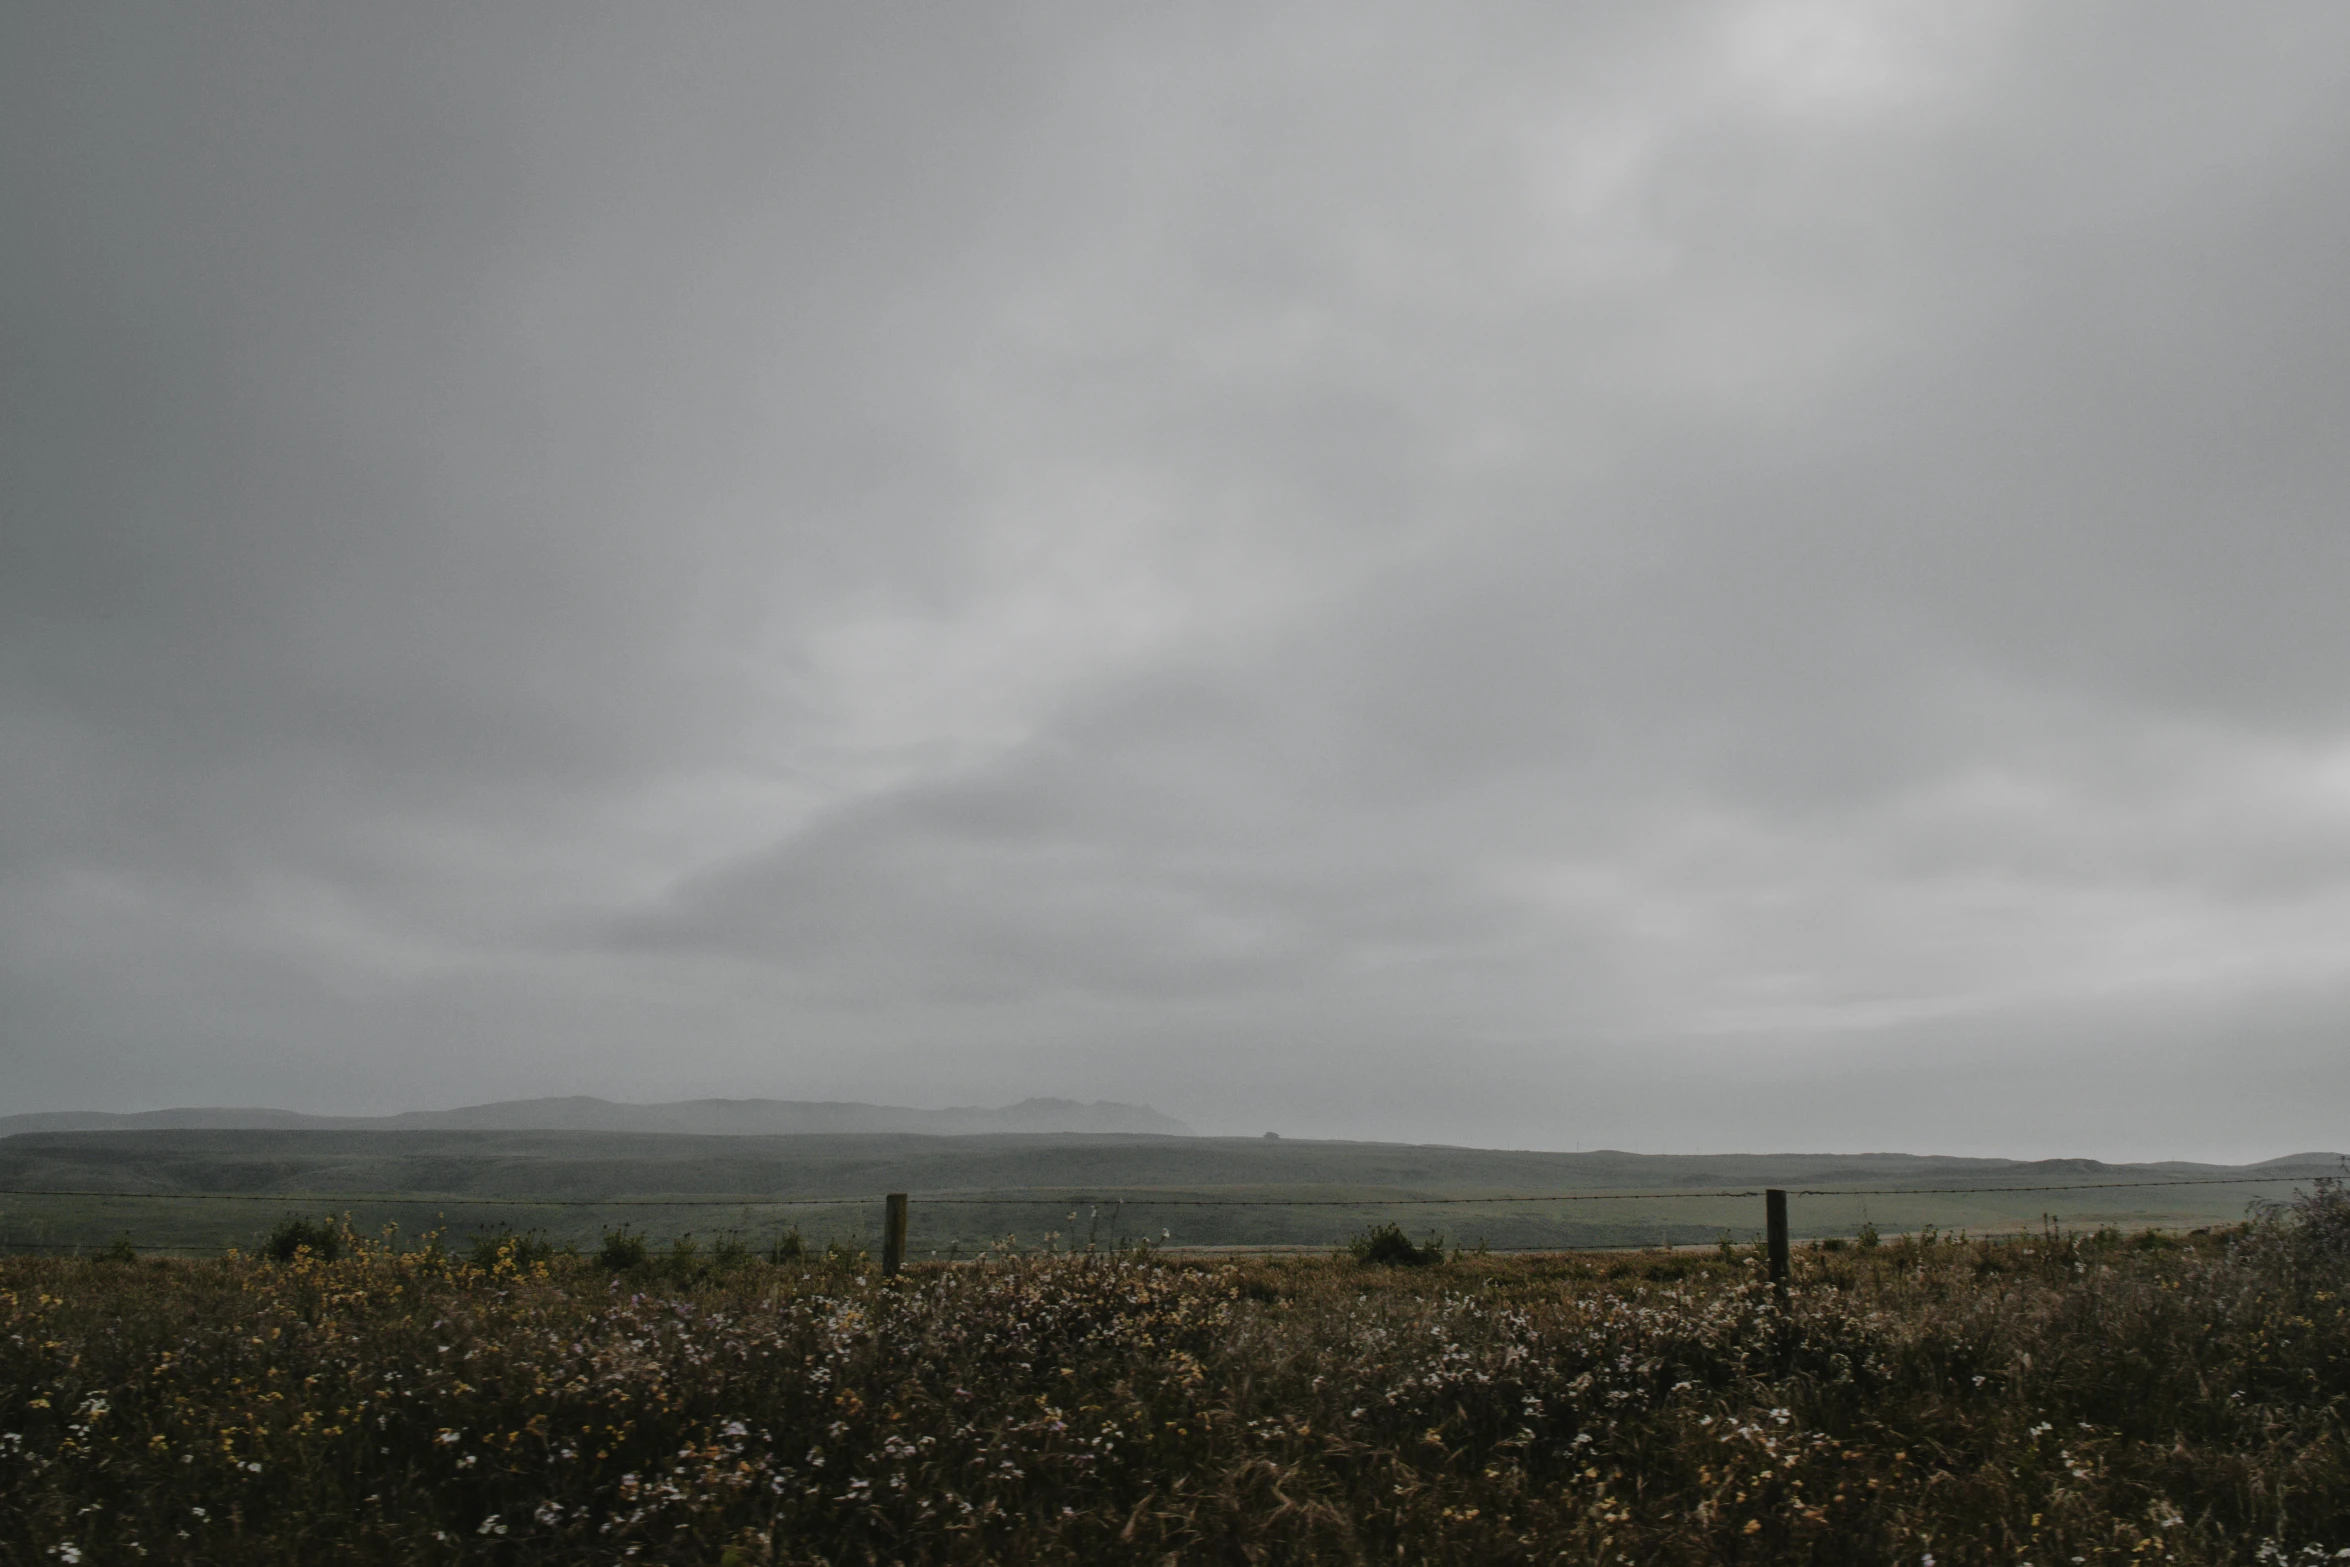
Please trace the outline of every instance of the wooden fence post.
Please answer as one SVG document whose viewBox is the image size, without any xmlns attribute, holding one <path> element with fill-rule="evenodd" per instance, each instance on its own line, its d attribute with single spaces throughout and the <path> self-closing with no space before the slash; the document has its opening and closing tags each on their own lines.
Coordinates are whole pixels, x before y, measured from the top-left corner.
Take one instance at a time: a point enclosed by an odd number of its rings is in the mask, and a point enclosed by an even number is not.
<svg viewBox="0 0 2350 1567">
<path fill-rule="evenodd" d="M 904 1193 L 894 1193 L 886 1195 L 882 1264 L 883 1276 L 896 1276 L 902 1267 L 906 1245 L 908 1196 Z"/>
<path fill-rule="evenodd" d="M 1783 1298 L 1786 1293 L 1789 1275 L 1789 1248 L 1787 1194 L 1784 1189 L 1766 1189 L 1766 1231 L 1769 1281 Z"/>
</svg>

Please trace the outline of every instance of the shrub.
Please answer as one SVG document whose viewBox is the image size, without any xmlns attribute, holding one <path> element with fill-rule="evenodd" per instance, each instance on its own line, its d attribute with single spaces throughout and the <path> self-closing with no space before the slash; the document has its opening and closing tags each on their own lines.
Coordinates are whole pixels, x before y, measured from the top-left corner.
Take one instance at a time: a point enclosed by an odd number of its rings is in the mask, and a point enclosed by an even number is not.
<svg viewBox="0 0 2350 1567">
<path fill-rule="evenodd" d="M 1444 1244 L 1441 1236 L 1432 1235 L 1425 1246 L 1416 1246 L 1397 1224 L 1389 1222 L 1360 1233 L 1348 1244 L 1347 1251 L 1356 1261 L 1367 1265 L 1416 1267 L 1435 1264 L 1443 1260 Z"/>
<path fill-rule="evenodd" d="M 616 1229 L 606 1231 L 594 1260 L 597 1267 L 610 1273 L 624 1273 L 642 1269 L 649 1258 L 645 1238 L 626 1224 Z"/>
<path fill-rule="evenodd" d="M 791 1227 L 777 1236 L 770 1247 L 769 1260 L 778 1264 L 801 1261 L 807 1254 L 806 1243 L 796 1227 Z"/>
<path fill-rule="evenodd" d="M 491 1274 L 511 1274 L 525 1272 L 553 1260 L 556 1248 L 536 1231 L 517 1232 L 502 1225 L 497 1230 L 474 1237 L 468 1259 L 474 1267 Z"/>
<path fill-rule="evenodd" d="M 340 1227 L 332 1220 L 313 1221 L 302 1217 L 289 1216 L 272 1230 L 264 1244 L 263 1254 L 275 1262 L 291 1262 L 303 1251 L 322 1261 L 335 1261 L 343 1255 L 344 1239 Z"/>
<path fill-rule="evenodd" d="M 2340 1288 L 2350 1270 L 2350 1193 L 2337 1178 L 2320 1178 L 2286 1203 L 2255 1203 L 2255 1222 L 2236 1240 L 2236 1252 L 2247 1261 L 2298 1280 L 2300 1288 Z"/>
<path fill-rule="evenodd" d="M 2318 1178 L 2307 1191 L 2297 1194 L 2289 1208 L 2298 1244 L 2305 1258 L 2312 1260 L 2350 1261 L 2350 1193 L 2339 1178 Z"/>
</svg>

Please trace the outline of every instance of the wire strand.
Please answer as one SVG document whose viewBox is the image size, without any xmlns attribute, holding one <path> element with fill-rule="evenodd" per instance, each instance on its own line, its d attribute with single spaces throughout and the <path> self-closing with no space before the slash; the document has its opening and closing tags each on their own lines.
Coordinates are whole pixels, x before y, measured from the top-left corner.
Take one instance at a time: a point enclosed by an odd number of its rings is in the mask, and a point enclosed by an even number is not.
<svg viewBox="0 0 2350 1567">
<path fill-rule="evenodd" d="M 1129 1206 L 1219 1208 L 1403 1207 L 1753 1198 L 1763 1194 L 1760 1188 L 1594 1193 L 1502 1194 L 1479 1196 L 1323 1198 L 1203 1198 L 1108 1192 L 1042 1192 L 1029 1188 L 998 1194 L 913 1193 L 912 1199 L 928 1207 L 1117 1204 Z M 43 1197 L 154 1201 L 231 1201 L 287 1203 L 439 1205 L 449 1207 L 591 1208 L 840 1207 L 877 1202 L 881 1196 L 795 1197 L 741 1194 L 700 1197 L 636 1198 L 544 1198 L 362 1193 L 130 1192 L 65 1189 L 0 1189 L 0 1197 Z M 2275 1175 L 2232 1178 L 2174 1178 L 2134 1181 L 2008 1186 L 1802 1188 L 1789 1191 L 1793 1197 L 2022 1194 L 2177 1187 L 2297 1184 L 2310 1176 Z"/>
<path fill-rule="evenodd" d="M 27 1196 L 146 1200 L 247 1201 L 291 1203 L 395 1203 L 410 1206 L 480 1207 L 485 1206 L 603 1208 L 628 1207 L 829 1206 L 859 1205 L 879 1200 L 874 1196 L 818 1197 L 720 1196 L 705 1198 L 614 1198 L 608 1199 L 477 1197 L 372 1193 L 231 1193 L 200 1192 L 117 1192 L 53 1189 L 0 1189 L 0 1198 Z"/>
<path fill-rule="evenodd" d="M 2211 1186 L 2238 1186 L 2264 1184 L 2292 1184 L 2309 1178 L 2294 1176 L 2233 1178 L 2193 1178 L 2052 1185 L 1981 1187 L 1801 1189 L 1790 1192 L 1790 1196 L 1958 1195 L 2112 1190 L 2157 1187 Z"/>
<path fill-rule="evenodd" d="M 1747 1198 L 1761 1195 L 1760 1189 L 1675 1192 L 1534 1194 L 1502 1194 L 1493 1196 L 1260 1199 L 1187 1198 L 1120 1195 L 1010 1196 L 914 1196 L 926 1206 L 977 1206 L 1118 1204 L 1141 1207 L 1275 1207 L 1279 1208 L 1473 1205 L 1519 1203 L 1632 1201 L 1689 1198 Z"/>
</svg>

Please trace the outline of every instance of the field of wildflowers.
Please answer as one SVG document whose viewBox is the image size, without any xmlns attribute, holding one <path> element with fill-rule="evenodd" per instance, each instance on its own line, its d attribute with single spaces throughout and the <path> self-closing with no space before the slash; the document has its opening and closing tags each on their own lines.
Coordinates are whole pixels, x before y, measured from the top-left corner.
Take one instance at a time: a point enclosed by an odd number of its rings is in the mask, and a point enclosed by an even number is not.
<svg viewBox="0 0 2350 1567">
<path fill-rule="evenodd" d="M 1231 1261 L 1016 1251 L 884 1280 L 864 1257 L 647 1256 L 625 1272 L 508 1243 L 472 1258 L 344 1236 L 337 1258 L 15 1259 L 0 1263 L 0 1563 L 360 1563 L 1499 1562 L 2308 1563 L 2350 1556 L 2350 1199 L 2323 1186 L 2291 1211 L 2202 1237 L 2043 1234 L 1988 1243 L 1928 1235 L 1804 1250 L 1783 1305 L 1743 1250 L 1543 1257 L 1462 1256 L 1402 1269 L 1341 1256 Z"/>
</svg>

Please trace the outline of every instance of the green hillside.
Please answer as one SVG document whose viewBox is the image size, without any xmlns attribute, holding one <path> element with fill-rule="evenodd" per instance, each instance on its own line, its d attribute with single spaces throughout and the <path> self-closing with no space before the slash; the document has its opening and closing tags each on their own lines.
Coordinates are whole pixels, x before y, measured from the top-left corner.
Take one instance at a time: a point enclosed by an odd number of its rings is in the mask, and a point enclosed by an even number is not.
<svg viewBox="0 0 2350 1567">
<path fill-rule="evenodd" d="M 2189 1228 L 2227 1221 L 2341 1165 L 2328 1154 L 2254 1167 L 1969 1159 L 1886 1154 L 1677 1156 L 1613 1152 L 1551 1153 L 1332 1141 L 1053 1134 L 973 1136 L 871 1135 L 721 1136 L 560 1132 L 165 1131 L 24 1134 L 0 1140 L 0 1244 L 17 1247 L 96 1246 L 127 1235 L 136 1245 L 205 1251 L 252 1243 L 288 1213 L 348 1212 L 362 1229 L 446 1227 L 457 1240 L 504 1224 L 590 1245 L 609 1227 L 629 1223 L 655 1239 L 734 1232 L 757 1244 L 791 1226 L 810 1239 L 873 1243 L 884 1191 L 910 1191 L 915 1254 L 965 1252 L 1009 1236 L 1025 1245 L 1163 1237 L 1177 1245 L 1329 1245 L 1376 1221 L 1498 1248 L 1683 1244 L 1752 1236 L 1761 1225 L 1761 1199 L 1702 1194 L 1777 1186 L 1795 1191 L 1791 1221 L 1798 1237 L 1938 1228 L 1982 1233 L 2041 1225 Z M 1977 1193 L 1891 1193 L 1917 1187 L 2005 1188 Z M 2240 1184 L 2122 1186 L 2166 1180 Z M 1856 1189 L 1853 1195 L 1803 1195 L 1808 1189 Z M 1190 1206 L 1247 1200 L 1271 1206 Z"/>
</svg>

